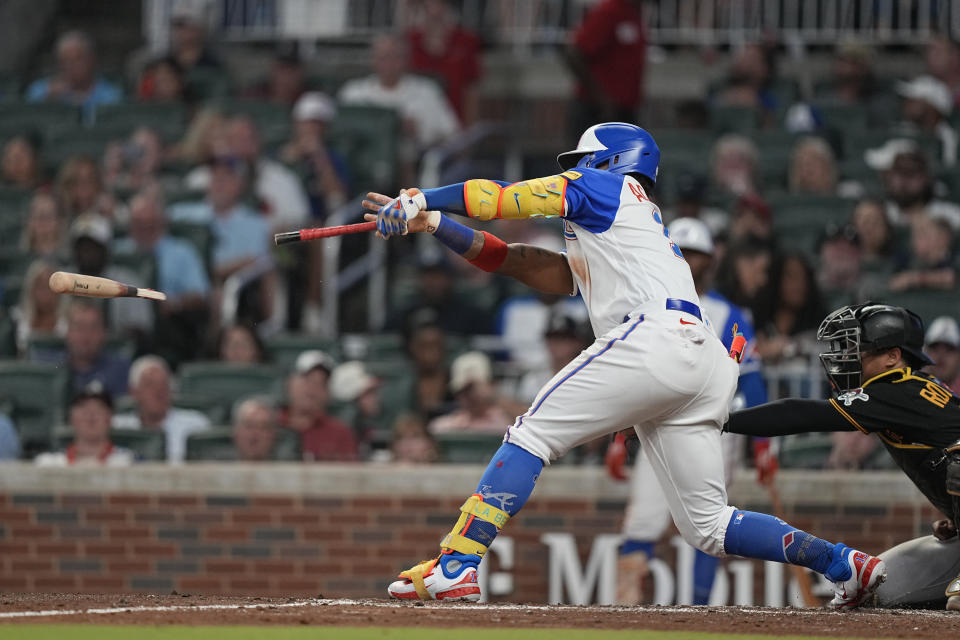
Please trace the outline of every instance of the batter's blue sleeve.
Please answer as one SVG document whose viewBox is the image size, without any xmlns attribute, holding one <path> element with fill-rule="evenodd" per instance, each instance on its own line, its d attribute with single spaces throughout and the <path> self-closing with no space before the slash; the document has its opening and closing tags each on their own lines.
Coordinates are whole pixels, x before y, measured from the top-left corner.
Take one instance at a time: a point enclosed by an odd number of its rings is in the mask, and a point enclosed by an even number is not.
<svg viewBox="0 0 960 640">
<path fill-rule="evenodd" d="M 621 204 L 621 194 L 625 177 L 608 171 L 592 169 L 576 169 L 575 172 L 581 177 L 569 178 L 565 195 L 566 205 L 563 217 L 594 233 L 601 233 L 611 228 Z"/>
</svg>

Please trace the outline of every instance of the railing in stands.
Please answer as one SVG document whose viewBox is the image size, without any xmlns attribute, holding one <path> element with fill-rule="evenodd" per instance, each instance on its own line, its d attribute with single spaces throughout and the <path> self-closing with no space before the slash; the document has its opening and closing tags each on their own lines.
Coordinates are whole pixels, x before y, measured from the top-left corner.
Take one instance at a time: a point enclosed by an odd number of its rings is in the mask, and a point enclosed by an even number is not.
<svg viewBox="0 0 960 640">
<path fill-rule="evenodd" d="M 828 45 L 847 38 L 877 44 L 912 45 L 925 43 L 936 30 L 960 39 L 960 3 L 956 0 L 660 0 L 643 3 L 651 41 L 663 45 L 734 45 L 767 36 L 786 42 Z M 416 17 L 418 2 L 411 0 L 212 0 L 210 22 L 221 38 L 231 41 L 346 39 L 363 40 L 373 33 L 407 27 Z M 520 52 L 569 41 L 569 35 L 595 0 L 461 0 L 457 3 L 462 22 L 491 41 Z M 144 29 L 151 43 L 158 51 L 163 48 L 169 36 L 168 25 L 171 8 L 176 0 L 143 0 Z"/>
</svg>

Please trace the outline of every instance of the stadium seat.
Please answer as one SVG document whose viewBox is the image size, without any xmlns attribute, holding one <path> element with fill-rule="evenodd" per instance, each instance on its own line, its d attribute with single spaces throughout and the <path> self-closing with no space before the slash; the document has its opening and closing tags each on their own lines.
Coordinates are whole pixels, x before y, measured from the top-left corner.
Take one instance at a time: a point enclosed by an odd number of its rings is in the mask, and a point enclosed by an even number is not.
<svg viewBox="0 0 960 640">
<path fill-rule="evenodd" d="M 710 128 L 717 133 L 728 133 L 732 132 L 749 133 L 755 130 L 758 124 L 758 110 L 751 107 L 733 106 L 715 106 L 710 109 Z"/>
<path fill-rule="evenodd" d="M 225 99 L 216 102 L 227 115 L 247 115 L 257 123 L 263 145 L 268 148 L 274 148 L 290 139 L 292 123 L 289 106 L 263 100 L 249 100 Z"/>
<path fill-rule="evenodd" d="M 270 394 L 281 387 L 283 378 L 273 367 L 262 365 L 252 365 L 248 366 L 217 362 L 194 362 L 184 364 L 179 373 L 180 388 L 195 394 L 203 395 L 218 403 L 230 405 L 246 396 L 255 395 Z"/>
<path fill-rule="evenodd" d="M 132 450 L 140 461 L 164 461 L 166 457 L 166 441 L 165 432 L 160 429 L 110 429 L 110 440 L 114 445 Z M 63 450 L 72 442 L 74 433 L 72 428 L 67 425 L 59 425 L 54 432 L 54 445 L 56 449 Z"/>
<path fill-rule="evenodd" d="M 435 439 L 443 462 L 454 463 L 469 463 L 482 464 L 488 462 L 493 454 L 499 447 L 503 441 L 503 434 L 455 433 L 435 435 Z"/>
<path fill-rule="evenodd" d="M 331 147 L 341 153 L 347 159 L 350 171 L 351 183 L 366 191 L 370 189 L 384 189 L 389 190 L 395 186 L 395 162 L 399 129 L 399 118 L 394 110 L 374 107 L 344 106 L 339 108 L 337 117 L 331 128 L 330 135 Z"/>
<path fill-rule="evenodd" d="M 789 251 L 800 251 L 812 258 L 816 257 L 819 244 L 828 225 L 842 225 L 847 222 L 853 206 L 851 202 L 834 196 L 820 196 L 793 194 L 785 194 L 779 197 L 771 199 L 770 204 L 773 211 L 773 221 L 774 231 L 782 248 Z"/>
<path fill-rule="evenodd" d="M 0 120 L 5 130 L 35 130 L 42 134 L 45 138 L 55 133 L 77 128 L 80 123 L 80 109 L 74 106 L 53 102 L 23 103 L 0 103 Z"/>
<path fill-rule="evenodd" d="M 265 343 L 273 363 L 286 370 L 291 370 L 296 359 L 302 351 L 317 349 L 324 351 L 336 360 L 340 360 L 339 341 L 335 339 L 326 339 L 308 335 L 292 333 L 294 334 L 281 334 L 273 336 Z"/>
<path fill-rule="evenodd" d="M 188 437 L 186 445 L 186 460 L 191 462 L 204 461 L 230 461 L 235 459 L 232 438 L 232 429 L 228 427 L 222 427 L 199 433 L 193 434 Z M 278 461 L 301 461 L 299 434 L 291 430 L 278 428 L 273 460 Z"/>
<path fill-rule="evenodd" d="M 187 74 L 186 93 L 194 100 L 203 101 L 221 98 L 229 94 L 231 87 L 230 79 L 224 71 L 201 67 L 195 67 Z"/>
<path fill-rule="evenodd" d="M 131 132 L 137 128 L 145 126 L 155 130 L 166 140 L 170 141 L 179 137 L 184 131 L 186 119 L 186 109 L 182 104 L 153 102 L 147 103 L 133 102 L 110 105 L 102 105 L 97 108 L 96 113 L 95 130 L 102 127 L 114 129 L 123 129 Z"/>
<path fill-rule="evenodd" d="M 34 255 L 21 251 L 17 246 L 9 246 L 5 245 L 0 245 L 0 272 L 6 276 L 18 276 L 23 277 L 36 258 Z M 10 241 L 5 238 L 4 241 Z"/>
<path fill-rule="evenodd" d="M 779 456 L 781 467 L 787 469 L 812 468 L 823 468 L 826 464 L 828 458 L 833 447 L 830 433 L 812 433 L 787 436 L 781 439 L 781 446 Z"/>
<path fill-rule="evenodd" d="M 0 362 L 0 402 L 11 407 L 11 417 L 17 429 L 24 447 L 28 449 L 38 447 L 44 448 L 49 447 L 54 426 L 63 422 L 64 409 L 67 401 L 68 385 L 66 368 L 52 364 L 8 360 Z"/>
<path fill-rule="evenodd" d="M 38 334 L 30 337 L 27 342 L 27 352 L 26 356 L 28 359 L 38 352 L 60 352 L 65 351 L 65 339 L 61 336 L 54 334 Z M 129 359 L 136 353 L 136 346 L 134 342 L 128 339 L 116 337 L 109 338 L 104 346 L 105 351 Z"/>
<path fill-rule="evenodd" d="M 110 143 L 116 141 L 120 141 L 128 135 L 129 131 L 123 128 L 101 127 L 97 128 L 73 128 L 66 130 L 53 132 L 46 136 L 42 150 L 42 157 L 45 165 L 53 172 L 72 156 L 83 155 L 99 160 Z"/>
<path fill-rule="evenodd" d="M 945 315 L 960 317 L 960 294 L 956 291 L 949 291 L 925 289 L 918 289 L 900 292 L 888 292 L 877 296 L 874 301 L 905 307 L 918 314 L 927 326 L 938 316 Z"/>
<path fill-rule="evenodd" d="M 229 403 L 207 395 L 185 391 L 182 388 L 174 394 L 172 405 L 177 408 L 194 410 L 203 413 L 209 420 L 211 424 L 223 424 L 227 422 L 229 418 L 230 408 Z"/>
</svg>

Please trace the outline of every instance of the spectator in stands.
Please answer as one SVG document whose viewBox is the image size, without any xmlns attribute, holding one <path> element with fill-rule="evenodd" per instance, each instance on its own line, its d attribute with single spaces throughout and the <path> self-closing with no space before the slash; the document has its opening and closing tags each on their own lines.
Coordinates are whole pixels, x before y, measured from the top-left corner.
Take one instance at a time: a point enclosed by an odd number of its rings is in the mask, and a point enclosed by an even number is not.
<svg viewBox="0 0 960 640">
<path fill-rule="evenodd" d="M 770 274 L 771 292 L 763 298 L 766 304 L 759 306 L 756 316 L 756 347 L 761 359 L 770 363 L 810 354 L 817 351 L 816 331 L 825 314 L 823 303 L 812 266 L 804 256 L 794 253 L 781 257 L 774 266 Z"/>
<path fill-rule="evenodd" d="M 55 262 L 63 262 L 66 258 L 68 253 L 67 242 L 67 224 L 60 212 L 57 200 L 53 195 L 45 191 L 39 191 L 34 194 L 29 203 L 26 222 L 23 229 L 19 244 L 20 252 Z"/>
<path fill-rule="evenodd" d="M 223 126 L 225 121 L 223 114 L 216 108 L 206 107 L 197 110 L 193 116 L 182 139 L 171 146 L 168 152 L 168 159 L 191 165 L 201 165 L 210 161 L 214 154 L 214 148 L 218 139 L 222 137 Z M 198 189 L 203 190 L 201 185 Z"/>
<path fill-rule="evenodd" d="M 337 152 L 329 147 L 326 139 L 330 123 L 336 118 L 336 105 L 326 94 L 319 92 L 308 92 L 301 96 L 293 108 L 293 137 L 281 150 L 279 156 L 282 161 L 291 166 L 298 168 L 305 184 L 312 217 L 322 223 L 327 215 L 345 202 L 348 195 L 347 185 L 348 173 L 346 160 Z"/>
<path fill-rule="evenodd" d="M 350 361 L 339 365 L 330 373 L 329 386 L 330 395 L 336 401 L 349 407 L 346 419 L 361 449 L 361 457 L 366 459 L 372 447 L 384 447 L 389 445 L 389 438 L 384 436 L 390 427 L 390 417 L 386 412 L 380 394 L 380 381 L 369 373 L 361 361 Z"/>
<path fill-rule="evenodd" d="M 774 110 L 778 107 L 776 98 L 769 87 L 774 76 L 773 67 L 772 50 L 756 42 L 743 47 L 733 55 L 725 84 L 718 92 L 714 99 L 715 106 L 743 107 L 753 109 L 757 115 L 757 123 L 764 126 L 772 123 Z"/>
<path fill-rule="evenodd" d="M 945 83 L 931 76 L 919 76 L 908 82 L 897 83 L 896 91 L 903 99 L 901 111 L 902 125 L 908 132 L 916 132 L 938 138 L 941 147 L 940 162 L 947 169 L 956 165 L 958 140 L 957 133 L 949 121 L 954 105 L 954 97 Z"/>
<path fill-rule="evenodd" d="M 267 398 L 253 397 L 241 401 L 233 412 L 234 416 L 232 431 L 235 461 L 243 462 L 266 462 L 274 460 L 277 435 L 277 414 L 272 404 Z"/>
<path fill-rule="evenodd" d="M 227 149 L 213 149 L 216 154 L 238 159 L 247 165 L 253 171 L 248 177 L 258 199 L 261 212 L 272 227 L 277 230 L 300 229 L 308 218 L 310 209 L 306 194 L 297 176 L 282 164 L 262 155 L 262 143 L 257 125 L 249 116 L 239 115 L 228 119 L 223 126 L 222 137 Z M 185 179 L 188 186 L 193 189 L 210 188 L 213 170 L 210 166 L 201 166 L 190 172 Z"/>
<path fill-rule="evenodd" d="M 490 334 L 492 322 L 492 311 L 480 307 L 467 297 L 458 293 L 454 287 L 456 282 L 453 273 L 453 268 L 445 254 L 432 252 L 419 254 L 419 269 L 417 275 L 417 292 L 410 302 L 388 319 L 387 326 L 392 329 L 404 326 L 411 315 L 425 309 L 429 309 L 433 311 L 443 331 L 450 334 L 467 335 Z"/>
<path fill-rule="evenodd" d="M 934 193 L 934 181 L 927 158 L 914 141 L 907 139 L 893 139 L 878 148 L 869 150 L 865 154 L 865 160 L 868 166 L 880 172 L 884 186 L 886 203 L 886 214 L 894 226 L 906 226 L 912 220 L 924 214 L 945 220 L 954 231 L 960 230 L 960 205 L 936 199 Z"/>
<path fill-rule="evenodd" d="M 51 101 L 62 102 L 81 107 L 86 120 L 92 121 L 97 105 L 112 104 L 122 101 L 122 90 L 99 76 L 96 67 L 96 58 L 93 41 L 85 32 L 74 30 L 61 35 L 56 44 L 57 72 L 52 76 L 34 81 L 26 90 L 26 101 L 31 102 Z"/>
<path fill-rule="evenodd" d="M 638 0 L 603 0 L 588 10 L 573 36 L 573 40 L 565 52 L 565 59 L 577 81 L 575 112 L 570 124 L 577 136 L 588 127 L 598 122 L 611 121 L 634 122 L 643 101 L 647 48 L 646 28 L 642 16 L 642 2 Z"/>
<path fill-rule="evenodd" d="M 946 33 L 939 33 L 929 40 L 925 52 L 925 60 L 928 72 L 947 86 L 952 96 L 954 108 L 960 107 L 960 43 L 952 39 Z"/>
<path fill-rule="evenodd" d="M 212 71 L 223 71 L 223 65 L 211 49 L 207 41 L 207 29 L 210 5 L 206 3 L 181 3 L 177 4 L 171 14 L 170 47 L 170 54 L 187 74 L 194 69 L 204 69 Z"/>
<path fill-rule="evenodd" d="M 109 222 L 101 216 L 87 213 L 76 218 L 70 228 L 69 234 L 72 252 L 72 263 L 68 266 L 68 270 L 94 276 L 104 277 L 138 287 L 147 286 L 139 274 L 125 267 L 110 263 L 111 247 L 113 240 L 113 231 Z M 142 299 L 132 298 L 116 298 L 107 301 L 109 326 L 118 335 L 144 341 L 153 330 L 153 309 L 152 304 Z"/>
<path fill-rule="evenodd" d="M 773 230 L 771 207 L 763 198 L 754 193 L 748 192 L 737 198 L 732 207 L 728 238 L 730 242 L 735 242 L 741 238 L 750 237 L 761 239 L 772 245 L 775 240 Z"/>
<path fill-rule="evenodd" d="M 678 102 L 675 110 L 676 123 L 677 129 L 705 131 L 709 128 L 709 113 L 706 101 L 698 98 L 682 100 Z"/>
<path fill-rule="evenodd" d="M 460 127 L 456 114 L 439 87 L 431 80 L 408 73 L 409 52 L 405 41 L 395 35 L 381 35 L 374 39 L 371 46 L 372 75 L 347 81 L 338 94 L 338 100 L 345 105 L 366 105 L 394 109 L 401 119 L 405 141 L 401 143 L 401 154 L 409 152 L 402 160 L 412 163 L 418 159 L 418 154 L 427 148 L 447 142 L 458 132 Z"/>
<path fill-rule="evenodd" d="M 446 96 L 461 122 L 470 123 L 475 119 L 477 106 L 475 87 L 482 73 L 481 62 L 481 43 L 476 34 L 459 24 L 453 5 L 447 0 L 424 0 L 418 19 L 407 34 L 410 52 L 410 67 L 413 72 L 435 77 L 442 80 Z"/>
<path fill-rule="evenodd" d="M 104 182 L 109 189 L 138 190 L 160 181 L 160 172 L 165 152 L 163 142 L 158 132 L 148 127 L 139 127 L 125 140 L 108 143 L 104 156 Z M 164 186 L 173 187 L 179 186 L 180 178 L 176 178 Z"/>
<path fill-rule="evenodd" d="M 761 302 L 761 295 L 769 280 L 769 272 L 772 260 L 772 255 L 767 241 L 748 236 L 731 243 L 720 262 L 717 274 L 717 291 L 732 303 L 744 309 L 756 326 L 757 308 Z"/>
<path fill-rule="evenodd" d="M 295 371 L 287 379 L 287 407 L 282 422 L 286 427 L 300 433 L 301 449 L 305 461 L 333 461 L 348 462 L 358 460 L 358 442 L 349 426 L 328 413 L 329 392 L 329 380 L 333 365 L 332 359 L 324 352 L 317 350 L 302 352 L 295 363 Z"/>
<path fill-rule="evenodd" d="M 78 298 L 71 302 L 66 315 L 65 352 L 58 351 L 50 352 L 37 350 L 30 355 L 36 360 L 63 364 L 67 366 L 72 388 L 77 392 L 96 380 L 99 382 L 111 397 L 118 397 L 126 393 L 130 363 L 127 358 L 110 352 L 106 348 L 107 331 L 102 305 L 89 299 Z"/>
<path fill-rule="evenodd" d="M 850 226 L 831 225 L 826 231 L 820 244 L 817 274 L 817 281 L 820 291 L 832 301 L 829 306 L 833 308 L 854 302 L 861 283 L 860 274 L 861 258 L 855 230 Z"/>
<path fill-rule="evenodd" d="M 73 441 L 65 451 L 39 454 L 35 459 L 35 463 L 40 466 L 61 467 L 75 465 L 127 466 L 136 461 L 132 451 L 112 444 L 110 437 L 111 420 L 113 413 L 112 396 L 104 385 L 98 382 L 92 382 L 79 388 L 71 400 L 68 422 L 73 431 Z"/>
<path fill-rule="evenodd" d="M 60 167 L 56 182 L 56 194 L 67 219 L 72 221 L 81 214 L 94 213 L 113 219 L 116 207 L 113 197 L 106 191 L 100 169 L 96 161 L 88 156 L 78 155 L 68 158 Z"/>
<path fill-rule="evenodd" d="M 826 464 L 826 468 L 839 470 L 852 471 L 863 469 L 871 455 L 877 450 L 880 442 L 879 438 L 866 437 L 863 433 L 858 430 L 846 432 L 835 432 L 830 434 L 833 445 Z"/>
<path fill-rule="evenodd" d="M 209 319 L 210 283 L 203 260 L 190 242 L 172 236 L 168 233 L 164 204 L 160 190 L 154 186 L 142 190 L 130 201 L 129 236 L 115 243 L 115 253 L 119 255 L 138 255 L 153 262 L 156 287 L 167 295 L 167 300 L 156 305 L 155 350 L 175 362 L 195 357 L 196 343 L 203 342 Z"/>
<path fill-rule="evenodd" d="M 704 222 L 710 229 L 711 233 L 715 236 L 725 232 L 730 222 L 730 216 L 725 210 L 709 206 L 706 201 L 707 183 L 706 179 L 701 175 L 689 172 L 680 172 L 675 179 L 675 194 L 673 207 L 665 212 L 665 219 L 669 221 L 685 217 L 697 218 Z"/>
<path fill-rule="evenodd" d="M 519 403 L 528 405 L 532 404 L 538 393 L 552 377 L 576 357 L 590 344 L 592 335 L 582 316 L 572 316 L 557 308 L 550 317 L 543 333 L 543 337 L 550 360 L 543 365 L 526 373 L 520 380 L 514 394 Z"/>
<path fill-rule="evenodd" d="M 254 365 L 266 362 L 266 351 L 262 341 L 253 326 L 245 323 L 239 323 L 222 328 L 216 342 L 216 357 L 222 362 L 243 365 Z"/>
<path fill-rule="evenodd" d="M 45 181 L 43 176 L 39 157 L 38 142 L 34 137 L 26 134 L 21 134 L 10 138 L 4 144 L 0 161 L 0 182 L 3 186 L 20 188 L 26 190 L 33 190 L 43 185 Z"/>
<path fill-rule="evenodd" d="M 244 97 L 248 99 L 264 100 L 292 107 L 306 91 L 306 75 L 303 63 L 299 55 L 294 51 L 278 51 L 274 56 L 267 77 L 264 81 L 244 92 Z"/>
<path fill-rule="evenodd" d="M 159 429 L 164 432 L 166 445 L 166 458 L 168 462 L 179 463 L 184 461 L 186 454 L 186 443 L 189 436 L 209 429 L 211 425 L 208 417 L 198 411 L 173 407 L 171 372 L 165 360 L 155 355 L 146 355 L 135 360 L 129 370 L 129 392 L 134 401 L 134 411 L 113 416 L 112 426 L 117 429 Z"/>
<path fill-rule="evenodd" d="M 888 282 L 888 289 L 892 291 L 927 289 L 952 290 L 958 282 L 953 247 L 953 232 L 947 221 L 929 216 L 920 216 L 913 221 L 911 227 L 909 255 L 901 257 L 897 262 L 894 274 Z"/>
<path fill-rule="evenodd" d="M 411 370 L 409 375 L 401 377 L 393 384 L 394 388 L 389 390 L 385 389 L 385 395 L 408 402 L 405 406 L 398 406 L 397 410 L 410 410 L 426 420 L 447 412 L 452 402 L 448 385 L 448 372 L 446 364 L 446 338 L 435 310 L 426 308 L 409 315 L 404 333 L 404 347 Z"/>
<path fill-rule="evenodd" d="M 422 418 L 415 414 L 404 414 L 399 417 L 394 425 L 394 439 L 392 445 L 393 462 L 412 464 L 427 464 L 435 462 L 439 459 L 439 453 L 435 442 L 430 435 Z"/>
<path fill-rule="evenodd" d="M 138 84 L 137 93 L 138 100 L 145 102 L 179 103 L 188 101 L 185 72 L 183 68 L 174 56 L 164 56 L 148 63 L 141 73 Z"/>
<path fill-rule="evenodd" d="M 746 193 L 757 193 L 758 165 L 759 153 L 753 142 L 748 138 L 739 134 L 727 134 L 718 139 L 713 146 L 710 162 L 712 187 L 722 195 L 740 196 Z"/>
<path fill-rule="evenodd" d="M 832 196 L 836 195 L 838 182 L 836 160 L 832 149 L 822 138 L 806 137 L 799 141 L 793 148 L 788 175 L 788 188 L 791 193 Z"/>
<path fill-rule="evenodd" d="M 851 222 L 855 230 L 862 262 L 866 265 L 887 261 L 892 258 L 894 245 L 893 229 L 886 214 L 883 202 L 876 198 L 861 198 L 856 204 L 853 211 Z"/>
<path fill-rule="evenodd" d="M 960 328 L 955 318 L 948 316 L 941 316 L 936 318 L 930 323 L 925 336 L 924 352 L 935 362 L 925 370 L 949 387 L 954 394 L 960 394 Z"/>
<path fill-rule="evenodd" d="M 0 462 L 17 460 L 21 454 L 22 449 L 16 429 L 9 417 L 4 414 L 0 413 Z"/>
<path fill-rule="evenodd" d="M 525 407 L 517 411 L 508 411 L 505 407 L 516 409 L 516 404 L 499 397 L 493 385 L 492 367 L 489 358 L 481 352 L 471 351 L 458 356 L 452 363 L 449 387 L 456 400 L 457 409 L 450 413 L 433 419 L 428 425 L 428 430 L 432 435 L 464 432 L 501 434 L 513 421 L 513 417 L 524 411 Z"/>
<path fill-rule="evenodd" d="M 11 317 L 16 322 L 15 340 L 18 352 L 21 356 L 27 354 L 30 339 L 39 336 L 63 335 L 66 330 L 66 322 L 62 312 L 68 299 L 53 292 L 49 286 L 49 278 L 58 269 L 54 264 L 41 260 L 36 260 L 31 264 L 24 277 L 19 304 L 11 310 Z"/>
<path fill-rule="evenodd" d="M 817 98 L 827 104 L 840 104 L 860 107 L 869 124 L 878 127 L 889 123 L 887 101 L 871 65 L 874 55 L 869 46 L 858 42 L 845 42 L 837 45 L 832 62 L 830 79 L 817 89 Z M 826 123 L 830 128 L 841 131 L 848 123 L 831 121 Z"/>
</svg>

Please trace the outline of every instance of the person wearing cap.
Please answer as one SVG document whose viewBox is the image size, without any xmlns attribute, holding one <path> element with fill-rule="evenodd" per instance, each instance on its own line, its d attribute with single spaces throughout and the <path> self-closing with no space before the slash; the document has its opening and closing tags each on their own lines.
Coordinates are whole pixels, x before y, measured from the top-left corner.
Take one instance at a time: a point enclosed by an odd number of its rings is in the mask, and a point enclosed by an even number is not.
<svg viewBox="0 0 960 640">
<path fill-rule="evenodd" d="M 896 292 L 914 290 L 953 290 L 957 282 L 957 269 L 954 259 L 954 247 L 955 233 L 946 220 L 928 215 L 919 215 L 912 221 L 910 232 L 909 252 L 895 261 L 893 274 L 887 283 L 887 290 Z"/>
<path fill-rule="evenodd" d="M 930 75 L 919 76 L 908 82 L 899 82 L 896 86 L 896 93 L 903 98 L 901 110 L 902 126 L 907 130 L 936 137 L 940 141 L 941 147 L 940 163 L 947 169 L 956 165 L 958 139 L 957 134 L 949 122 L 954 106 L 954 98 L 946 84 Z"/>
<path fill-rule="evenodd" d="M 46 101 L 61 102 L 81 107 L 86 121 L 92 121 L 98 105 L 119 103 L 122 99 L 122 91 L 111 83 L 99 76 L 96 66 L 95 44 L 88 34 L 78 30 L 65 32 L 56 42 L 57 71 L 53 76 L 36 80 L 27 88 L 25 99 L 29 102 L 42 102 Z"/>
<path fill-rule="evenodd" d="M 471 351 L 458 356 L 451 365 L 451 373 L 449 387 L 456 400 L 457 409 L 450 413 L 436 418 L 428 424 L 428 431 L 434 435 L 459 432 L 503 434 L 513 415 L 519 415 L 523 409 L 498 396 L 494 387 L 491 362 L 483 352 Z"/>
<path fill-rule="evenodd" d="M 64 451 L 43 453 L 35 457 L 35 463 L 40 466 L 53 466 L 57 467 L 79 465 L 127 466 L 136 461 L 132 451 L 113 445 L 110 439 L 110 431 L 113 412 L 113 404 L 111 395 L 101 383 L 95 381 L 81 388 L 73 395 L 70 405 L 68 421 L 73 431 L 73 441 Z"/>
<path fill-rule="evenodd" d="M 960 43 L 943 32 L 939 32 L 929 39 L 925 52 L 925 61 L 928 72 L 946 85 L 952 94 L 954 108 L 960 107 Z"/>
<path fill-rule="evenodd" d="M 924 345 L 924 350 L 934 362 L 925 369 L 956 394 L 960 394 L 960 328 L 956 319 L 950 316 L 939 316 L 932 321 L 925 336 Z"/>
<path fill-rule="evenodd" d="M 879 147 L 867 150 L 864 155 L 865 162 L 872 169 L 880 173 L 884 189 L 887 216 L 894 226 L 907 227 L 916 217 L 925 213 L 933 217 L 944 219 L 954 231 L 960 230 L 960 206 L 952 202 L 936 199 L 934 191 L 934 179 L 928 158 L 915 141 L 907 138 L 892 138 Z"/>
<path fill-rule="evenodd" d="M 329 388 L 331 397 L 337 402 L 348 407 L 348 417 L 344 419 L 352 428 L 354 434 L 362 449 L 367 454 L 371 448 L 386 449 L 390 444 L 390 428 L 393 421 L 391 416 L 386 413 L 380 394 L 380 381 L 369 373 L 361 361 L 350 361 L 337 366 L 330 375 Z"/>
<path fill-rule="evenodd" d="M 287 379 L 287 405 L 281 413 L 280 421 L 283 426 L 300 434 L 302 455 L 305 461 L 327 461 L 352 462 L 358 460 L 359 452 L 357 441 L 350 427 L 328 413 L 329 394 L 329 379 L 335 365 L 331 357 L 321 350 L 308 350 L 300 354 L 295 363 L 294 370 Z"/>
<path fill-rule="evenodd" d="M 188 74 L 192 69 L 205 69 L 213 71 L 223 71 L 223 65 L 211 49 L 207 41 L 207 29 L 212 4 L 207 0 L 177 0 L 170 14 L 170 54 Z"/>
<path fill-rule="evenodd" d="M 191 435 L 208 430 L 211 426 L 209 418 L 199 411 L 173 407 L 171 372 L 166 360 L 155 355 L 145 355 L 135 360 L 130 368 L 129 379 L 129 392 L 134 402 L 134 411 L 113 416 L 112 425 L 114 429 L 163 430 L 165 437 L 167 462 L 179 463 L 185 460 L 187 438 Z"/>
<path fill-rule="evenodd" d="M 111 249 L 114 234 L 111 223 L 100 214 L 86 213 L 77 217 L 69 229 L 72 253 L 72 263 L 67 270 L 93 276 L 103 277 L 137 287 L 144 287 L 148 286 L 137 273 L 123 266 L 110 263 Z M 153 306 L 145 300 L 133 298 L 114 298 L 106 302 L 110 329 L 118 335 L 132 338 L 144 342 L 153 330 Z"/>
<path fill-rule="evenodd" d="M 696 218 L 681 218 L 672 222 L 668 228 L 672 240 L 681 250 L 690 268 L 702 307 L 710 321 L 712 328 L 726 348 L 730 349 L 736 331 L 747 339 L 748 347 L 741 363 L 737 390 L 731 405 L 736 408 L 757 406 L 767 401 L 766 384 L 761 371 L 761 364 L 751 343 L 754 335 L 753 327 L 746 313 L 711 288 L 715 267 L 713 238 L 708 226 Z M 637 455 L 631 478 L 631 492 L 623 526 L 625 538 L 618 561 L 618 603 L 635 605 L 641 602 L 642 584 L 648 572 L 648 562 L 653 556 L 655 544 L 671 520 L 669 510 L 646 456 L 641 453 Z M 694 604 L 708 604 L 719 559 L 697 550 L 694 565 Z M 732 480 L 733 473 L 742 460 L 743 438 L 726 437 L 722 440 L 727 486 Z M 755 443 L 758 480 L 766 481 L 775 471 L 767 439 Z M 608 454 L 608 468 L 615 478 L 623 480 L 620 468 L 624 462 L 615 442 Z"/>
</svg>

